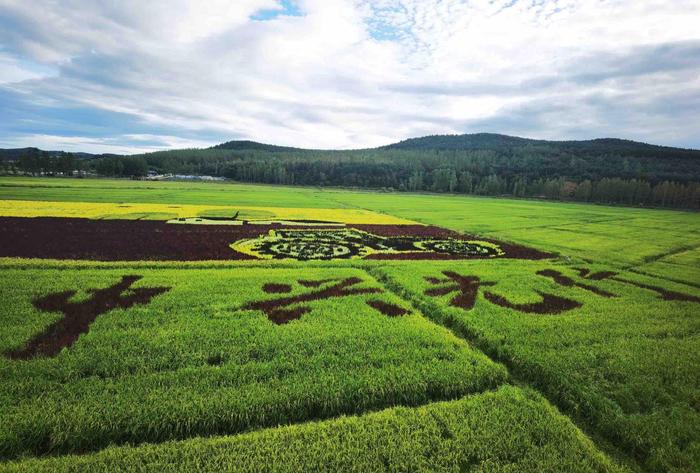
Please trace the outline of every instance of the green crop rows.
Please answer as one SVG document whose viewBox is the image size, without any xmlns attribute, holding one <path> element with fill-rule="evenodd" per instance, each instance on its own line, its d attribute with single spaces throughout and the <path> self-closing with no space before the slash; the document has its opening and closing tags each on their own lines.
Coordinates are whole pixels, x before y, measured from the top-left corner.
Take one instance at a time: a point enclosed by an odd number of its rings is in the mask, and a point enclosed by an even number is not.
<svg viewBox="0 0 700 473">
<path fill-rule="evenodd" d="M 700 317 L 700 289 L 629 273 L 619 273 L 619 280 L 593 280 L 580 277 L 576 268 L 548 262 L 495 261 L 488 265 L 471 263 L 427 265 L 414 269 L 409 275 L 399 266 L 381 269 L 391 286 L 395 286 L 435 321 L 450 327 L 470 340 L 493 358 L 506 364 L 513 376 L 535 387 L 590 430 L 621 447 L 651 471 L 659 471 L 672 466 L 680 468 L 700 464 L 700 416 L 698 412 L 698 387 L 700 383 Z M 449 304 L 454 293 L 436 297 L 425 294 L 432 286 L 424 278 L 438 276 L 446 270 L 477 277 L 482 281 L 497 281 L 492 287 L 481 286 L 474 309 L 464 310 Z M 542 299 L 537 291 L 550 293 L 579 302 L 582 307 L 557 314 L 545 315 L 504 308 L 483 298 L 486 291 L 507 297 L 510 301 L 519 303 L 536 302 Z M 536 272 L 551 268 L 574 281 L 614 295 L 606 298 L 586 288 L 563 286 Z M 622 282 L 623 279 L 697 297 L 697 302 L 666 300 L 657 292 Z M 600 272 L 610 268 L 587 265 L 591 270 Z"/>
<path fill-rule="evenodd" d="M 3 471 L 14 472 L 35 471 L 42 472 L 87 471 L 106 473 L 126 469 L 133 471 L 243 471 L 247 472 L 272 471 L 296 472 L 301 471 L 385 471 L 524 471 L 609 472 L 620 471 L 562 416 L 548 406 L 542 398 L 530 391 L 506 386 L 493 393 L 481 394 L 450 402 L 436 403 L 415 409 L 397 408 L 367 415 L 260 431 L 236 436 L 171 442 L 134 448 L 110 448 L 95 454 L 6 464 Z"/>
<path fill-rule="evenodd" d="M 356 270 L 242 270 L 141 270 L 138 286 L 164 286 L 173 288 L 145 307 L 137 306 L 100 315 L 80 342 L 55 356 L 18 363 L 3 359 L 0 387 L 4 406 L 0 419 L 0 452 L 5 456 L 93 450 L 112 443 L 154 441 L 218 433 L 232 433 L 282 423 L 358 412 L 398 404 L 414 405 L 494 388 L 505 380 L 505 370 L 444 329 L 415 314 L 391 318 L 361 303 L 365 299 L 379 299 L 406 305 L 388 293 L 361 294 L 310 302 L 311 309 L 302 322 L 279 326 L 270 322 L 261 312 L 244 309 L 247 302 L 275 297 L 259 290 L 265 283 L 289 283 L 302 274 L 304 280 L 356 277 L 363 279 L 359 287 L 378 287 L 376 281 Z M 118 280 L 125 271 L 90 270 L 73 273 L 29 270 L 3 271 L 2 282 L 11 297 L 2 302 L 3 313 L 12 314 L 2 330 L 2 351 L 20 345 L 53 317 L 34 310 L 27 302 L 36 294 L 72 289 L 105 287 Z M 296 285 L 293 294 L 310 290 Z"/>
<path fill-rule="evenodd" d="M 0 471 L 573 471 L 692 472 L 700 470 L 700 216 L 692 213 L 525 201 L 222 184 L 4 178 L 0 180 L 0 199 L 367 209 L 480 236 L 513 242 L 558 254 L 545 260 L 389 261 L 353 260 L 316 261 L 112 262 L 0 259 L 0 353 Z M 74 343 L 68 342 L 53 355 L 31 356 L 31 342 L 85 307 L 100 312 Z"/>
</svg>

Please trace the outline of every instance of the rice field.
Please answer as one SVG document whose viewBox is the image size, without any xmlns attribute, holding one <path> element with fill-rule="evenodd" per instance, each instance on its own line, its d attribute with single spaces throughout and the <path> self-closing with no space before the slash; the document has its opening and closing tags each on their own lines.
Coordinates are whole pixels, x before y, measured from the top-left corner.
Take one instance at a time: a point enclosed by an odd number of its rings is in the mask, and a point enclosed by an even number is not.
<svg viewBox="0 0 700 473">
<path fill-rule="evenodd" d="M 49 224 L 40 254 L 0 258 L 0 320 L 0 471 L 456 471 L 695 472 L 700 466 L 700 277 L 697 251 L 700 247 L 700 216 L 692 213 L 451 196 L 411 195 L 213 183 L 157 183 L 132 181 L 1 178 L 0 217 L 10 219 L 84 221 L 155 220 L 151 240 L 160 242 L 163 228 L 212 226 L 165 223 L 174 218 L 204 217 L 256 220 L 334 221 L 345 225 L 345 239 L 328 243 L 342 246 L 363 225 L 381 225 L 401 252 L 420 235 L 442 239 L 430 259 L 340 258 L 340 250 L 325 259 L 233 257 L 236 236 L 220 229 L 216 257 L 190 261 L 171 251 L 163 258 L 148 257 L 159 248 L 124 232 L 123 241 L 142 246 L 139 258 L 124 258 L 120 245 L 108 261 L 86 251 L 102 251 L 86 235 L 81 259 L 60 252 Z M 478 252 L 449 257 L 461 241 L 493 244 L 496 257 L 479 257 Z M 302 255 L 311 238 L 282 243 Z M 198 232 L 172 233 L 196 241 Z M 366 245 L 386 244 L 375 236 Z"/>
<path fill-rule="evenodd" d="M 333 222 L 352 224 L 382 224 L 397 225 L 414 224 L 415 222 L 405 219 L 361 209 L 307 208 L 299 208 L 209 205 L 138 203 L 125 202 L 115 203 L 8 200 L 0 200 L 0 217 L 54 217 L 104 219 L 168 220 L 182 218 L 211 218 L 234 217 L 238 220 L 303 220 Z"/>
</svg>

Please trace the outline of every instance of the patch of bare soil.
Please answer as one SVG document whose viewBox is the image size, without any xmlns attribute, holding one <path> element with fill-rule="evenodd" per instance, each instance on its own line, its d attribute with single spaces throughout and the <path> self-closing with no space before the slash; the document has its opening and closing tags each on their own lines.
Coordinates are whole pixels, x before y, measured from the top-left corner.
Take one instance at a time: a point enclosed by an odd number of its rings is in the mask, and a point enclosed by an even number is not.
<svg viewBox="0 0 700 473">
<path fill-rule="evenodd" d="M 466 310 L 470 310 L 474 307 L 480 288 L 495 285 L 494 281 L 482 281 L 478 276 L 462 275 L 452 271 L 443 271 L 444 278 L 434 277 L 425 277 L 426 281 L 433 286 L 425 290 L 425 294 L 432 297 L 437 297 L 455 293 L 450 302 L 451 306 Z M 583 306 L 579 302 L 551 294 L 535 291 L 542 297 L 541 301 L 535 303 L 519 304 L 513 303 L 504 297 L 484 290 L 484 297 L 493 304 L 526 313 L 549 314 L 556 314 Z"/>
<path fill-rule="evenodd" d="M 700 303 L 700 297 L 668 290 L 657 286 L 645 284 L 629 280 L 614 276 L 609 278 L 612 280 L 631 285 L 641 288 L 653 291 L 659 294 L 661 299 L 666 300 L 684 301 Z"/>
<path fill-rule="evenodd" d="M 233 226 L 211 225 L 175 225 L 160 221 L 110 220 L 99 220 L 49 217 L 29 218 L 1 217 L 0 222 L 0 256 L 34 258 L 69 259 L 108 261 L 169 260 L 185 261 L 247 259 L 256 258 L 232 250 L 229 245 L 234 241 L 245 238 L 254 238 L 281 226 L 275 225 L 249 225 Z"/>
<path fill-rule="evenodd" d="M 335 280 L 333 279 L 323 279 L 321 280 L 298 280 L 298 283 L 303 286 L 309 288 L 314 288 L 319 287 L 324 284 Z"/>
<path fill-rule="evenodd" d="M 580 276 L 586 279 L 594 280 L 599 281 L 616 275 L 617 273 L 610 271 L 602 271 L 594 273 L 591 273 L 589 269 L 585 268 L 576 268 Z"/>
<path fill-rule="evenodd" d="M 661 287 L 642 283 L 626 279 L 618 276 L 617 272 L 608 271 L 604 271 L 596 273 L 592 273 L 586 268 L 576 268 L 581 276 L 582 277 L 592 280 L 601 280 L 608 279 L 641 288 L 653 291 L 659 294 L 660 298 L 664 300 L 671 300 L 693 302 L 700 303 L 700 297 L 665 289 Z"/>
<path fill-rule="evenodd" d="M 388 237 L 398 237 L 405 236 L 440 239 L 473 240 L 488 242 L 498 245 L 505 253 L 504 258 L 536 260 L 550 258 L 556 255 L 520 245 L 506 243 L 496 240 L 458 232 L 431 225 L 379 225 L 359 224 L 352 227 L 378 235 Z M 453 259 L 465 259 L 460 256 L 441 253 L 417 253 L 410 253 L 386 255 L 377 254 L 368 256 L 367 259 L 442 259 L 446 260 Z M 472 256 L 469 258 L 484 258 L 477 256 Z"/>
<path fill-rule="evenodd" d="M 286 293 L 291 292 L 292 288 L 291 285 L 287 284 L 272 283 L 264 284 L 262 288 L 264 292 L 269 293 Z"/>
<path fill-rule="evenodd" d="M 542 300 L 536 303 L 518 304 L 512 303 L 502 296 L 486 291 L 483 296 L 491 302 L 497 305 L 513 309 L 521 312 L 543 314 L 557 314 L 577 308 L 583 305 L 577 301 L 546 293 L 539 291 L 535 291 L 540 295 Z"/>
<path fill-rule="evenodd" d="M 467 310 L 471 310 L 474 306 L 480 286 L 494 286 L 494 282 L 483 281 L 477 276 L 464 276 L 452 271 L 443 271 L 445 278 L 425 277 L 427 281 L 436 286 L 425 290 L 425 294 L 434 297 L 455 293 L 457 294 L 450 300 L 450 305 Z"/>
</svg>

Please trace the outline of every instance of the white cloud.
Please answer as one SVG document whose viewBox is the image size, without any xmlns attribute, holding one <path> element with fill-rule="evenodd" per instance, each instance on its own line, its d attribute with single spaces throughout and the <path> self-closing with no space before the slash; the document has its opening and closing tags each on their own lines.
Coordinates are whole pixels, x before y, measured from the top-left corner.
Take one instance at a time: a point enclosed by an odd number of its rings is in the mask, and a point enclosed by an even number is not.
<svg viewBox="0 0 700 473">
<path fill-rule="evenodd" d="M 249 17 L 260 10 L 282 8 L 274 0 L 158 1 L 96 1 L 0 0 L 0 51 L 12 60 L 0 60 L 0 83 L 12 82 L 12 92 L 22 91 L 35 102 L 41 100 L 114 112 L 134 117 L 133 131 L 118 136 L 161 133 L 165 136 L 211 137 L 246 138 L 289 145 L 315 147 L 358 147 L 379 145 L 410 136 L 431 133 L 493 131 L 553 138 L 580 138 L 604 135 L 700 146 L 693 124 L 700 122 L 700 111 L 686 110 L 678 114 L 666 106 L 669 93 L 685 95 L 686 101 L 698 101 L 700 68 L 700 4 L 694 0 L 511 1 L 501 0 L 301 0 L 296 2 L 303 16 L 279 16 L 270 21 L 252 21 Z M 13 72 L 12 61 L 28 61 L 59 69 L 60 76 L 45 78 Z M 164 146 L 179 142 L 163 139 Z M 628 106 L 628 116 L 619 112 Z"/>
<path fill-rule="evenodd" d="M 210 145 L 205 141 L 183 139 L 175 136 L 138 134 L 127 134 L 104 138 L 92 138 L 76 136 L 69 136 L 42 134 L 32 134 L 15 138 L 5 139 L 0 139 L 0 147 L 11 148 L 35 147 L 46 150 L 59 150 L 71 152 L 89 152 L 97 154 L 103 153 L 122 154 L 132 154 L 143 153 L 167 149 L 202 148 Z"/>
<path fill-rule="evenodd" d="M 51 77 L 56 75 L 57 71 L 49 67 L 43 66 L 33 63 L 19 60 L 18 58 L 0 53 L 0 85 L 7 84 L 46 77 Z"/>
</svg>

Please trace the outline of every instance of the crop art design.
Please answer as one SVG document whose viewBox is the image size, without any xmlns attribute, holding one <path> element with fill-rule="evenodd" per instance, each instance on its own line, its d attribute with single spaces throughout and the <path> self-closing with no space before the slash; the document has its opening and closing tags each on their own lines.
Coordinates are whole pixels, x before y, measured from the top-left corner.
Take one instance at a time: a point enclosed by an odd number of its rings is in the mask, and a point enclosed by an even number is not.
<svg viewBox="0 0 700 473">
<path fill-rule="evenodd" d="M 419 256 L 425 253 L 433 254 L 437 253 L 458 257 L 491 257 L 502 256 L 506 253 L 495 243 L 473 240 L 462 240 L 450 238 L 433 238 L 422 236 L 382 236 L 353 228 L 342 229 L 288 230 L 270 230 L 267 234 L 257 238 L 240 240 L 230 245 L 235 251 L 255 257 L 265 259 L 329 260 L 336 259 L 362 258 L 373 255 L 392 255 L 409 254 Z"/>
<path fill-rule="evenodd" d="M 243 309 L 254 310 L 259 310 L 265 313 L 269 320 L 277 325 L 281 325 L 298 319 L 303 315 L 311 311 L 310 307 L 304 303 L 325 299 L 349 297 L 359 295 L 384 293 L 383 289 L 376 287 L 356 287 L 365 281 L 357 277 L 351 277 L 342 279 L 298 280 L 297 283 L 308 290 L 296 295 L 287 295 L 276 298 L 251 302 L 243 306 Z M 400 316 L 409 313 L 406 309 L 391 303 L 377 299 L 373 299 L 365 302 L 370 306 L 384 315 L 391 317 Z M 291 293 L 293 289 L 290 284 L 268 283 L 262 286 L 264 292 L 272 294 Z"/>
<path fill-rule="evenodd" d="M 46 217 L 25 218 L 21 217 L 0 217 L 0 256 L 7 257 L 120 261 L 165 260 L 185 261 L 263 259 L 269 260 L 292 259 L 301 261 L 351 259 L 432 260 L 509 258 L 522 259 L 545 259 L 555 255 L 519 245 L 467 235 L 435 226 L 415 224 L 347 224 L 304 220 L 284 221 L 248 221 L 225 218 L 217 221 L 214 217 L 195 222 L 168 223 L 164 221 L 134 220 L 93 220 L 84 218 Z"/>
<path fill-rule="evenodd" d="M 600 281 L 600 280 L 609 279 L 617 282 L 634 286 L 643 289 L 649 290 L 657 293 L 660 299 L 700 303 L 700 297 L 668 290 L 660 287 L 641 283 L 620 277 L 615 272 L 605 271 L 596 273 L 592 273 L 586 268 L 577 268 L 580 277 L 591 280 Z"/>
<path fill-rule="evenodd" d="M 496 282 L 482 281 L 476 276 L 464 276 L 452 271 L 443 271 L 444 278 L 426 277 L 427 281 L 435 286 L 424 291 L 426 295 L 435 297 L 455 293 L 456 295 L 450 300 L 450 305 L 467 310 L 472 310 L 480 287 L 493 286 Z M 538 303 L 514 304 L 504 297 L 484 290 L 484 297 L 493 304 L 526 313 L 551 314 L 557 314 L 580 307 L 582 303 L 552 294 L 536 291 L 542 297 Z"/>
<path fill-rule="evenodd" d="M 483 281 L 477 276 L 459 274 L 453 271 L 443 271 L 444 278 L 428 276 L 424 278 L 432 286 L 423 291 L 426 296 L 435 297 L 453 295 L 448 305 L 469 311 L 474 307 L 479 290 L 483 287 L 495 286 L 496 282 L 490 281 Z M 483 292 L 484 298 L 489 302 L 495 305 L 525 313 L 544 314 L 559 314 L 584 306 L 580 302 L 553 294 L 535 290 L 540 297 L 540 301 L 532 303 L 513 303 L 503 296 L 487 291 Z M 614 272 L 609 271 L 593 272 L 585 268 L 576 268 L 580 278 L 590 281 L 609 280 L 656 292 L 662 300 L 682 301 L 700 303 L 700 297 L 668 290 L 660 287 L 641 283 L 620 277 Z M 540 276 L 552 279 L 554 283 L 567 288 L 580 288 L 600 297 L 607 298 L 617 297 L 615 294 L 587 283 L 577 281 L 553 269 L 546 269 L 535 272 Z"/>
<path fill-rule="evenodd" d="M 118 308 L 124 309 L 139 304 L 143 305 L 147 304 L 156 296 L 166 292 L 171 288 L 165 287 L 131 288 L 131 286 L 142 277 L 140 276 L 127 275 L 122 277 L 120 281 L 105 289 L 90 289 L 90 298 L 80 302 L 73 302 L 69 300 L 78 292 L 74 290 L 50 294 L 34 300 L 33 304 L 37 309 L 48 312 L 62 312 L 63 317 L 51 325 L 42 333 L 33 338 L 22 348 L 7 353 L 8 357 L 12 359 L 25 360 L 40 356 L 52 357 L 57 355 L 62 349 L 73 345 L 80 335 L 88 332 L 91 325 L 99 315 Z"/>
</svg>

